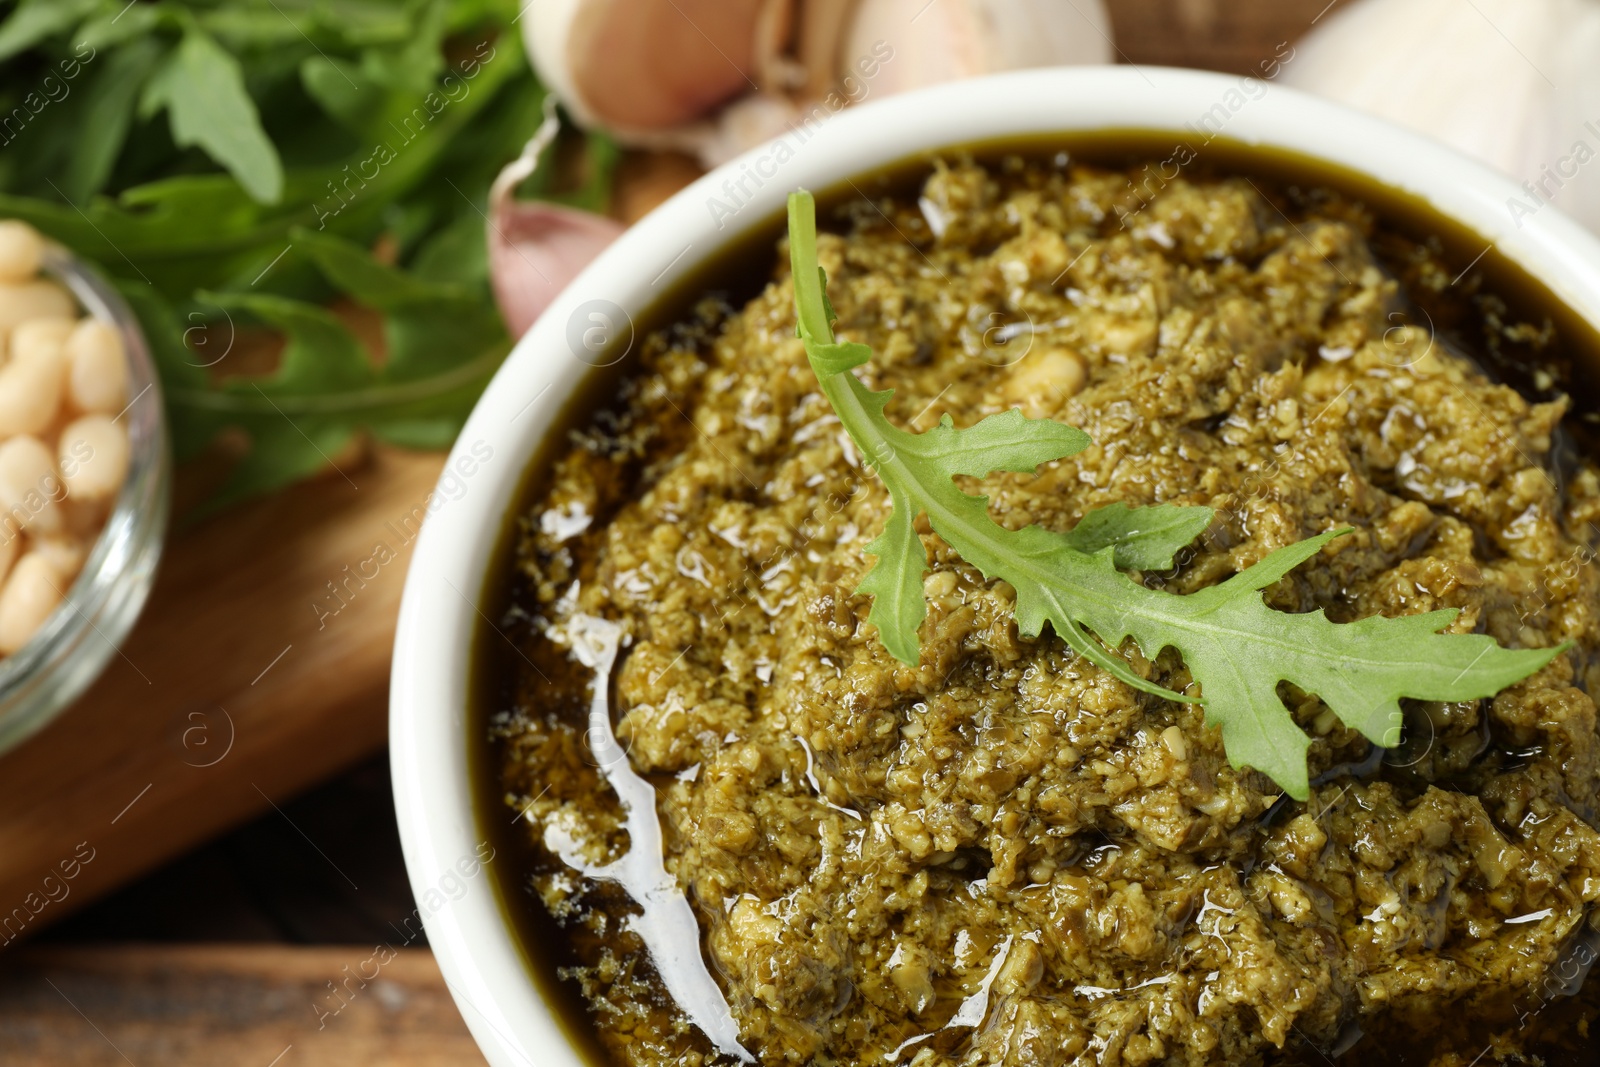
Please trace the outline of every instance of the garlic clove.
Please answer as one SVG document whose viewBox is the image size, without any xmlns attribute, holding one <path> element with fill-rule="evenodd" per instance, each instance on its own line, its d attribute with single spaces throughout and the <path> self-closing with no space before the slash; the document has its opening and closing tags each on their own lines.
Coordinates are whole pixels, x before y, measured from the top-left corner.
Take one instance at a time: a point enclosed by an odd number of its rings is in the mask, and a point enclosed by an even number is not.
<svg viewBox="0 0 1600 1067">
<path fill-rule="evenodd" d="M 624 145 L 690 152 L 708 166 L 715 166 L 818 115 L 874 96 L 984 73 L 1035 66 L 1110 62 L 1112 54 L 1110 23 L 1102 0 L 805 0 L 530 0 L 522 23 L 531 58 L 543 81 L 557 92 L 578 124 L 603 128 Z"/>
<path fill-rule="evenodd" d="M 837 71 L 848 62 L 844 54 L 845 40 L 860 6 L 860 0 L 801 0 L 797 38 L 798 61 L 802 76 L 795 88 L 803 99 L 821 99 L 834 88 Z"/>
<path fill-rule="evenodd" d="M 1600 116 L 1600 66 L 1592 59 L 1600 49 L 1600 3 L 1588 0 L 1395 0 L 1360 0 L 1333 14 L 1298 44 L 1283 68 L 1282 82 L 1428 134 L 1534 188 L 1517 209 L 1507 205 L 1519 220 L 1551 201 L 1600 230 L 1600 168 L 1588 162 L 1600 155 Z"/>
<path fill-rule="evenodd" d="M 1285 67 L 1284 82 L 1439 137 L 1496 166 L 1512 163 L 1531 147 L 1522 124 L 1507 119 L 1548 102 L 1550 88 L 1531 63 L 1518 57 L 1518 48 L 1548 51 L 1538 23 L 1548 20 L 1548 0 L 1481 0 L 1482 16 L 1454 0 L 1364 0 L 1330 16 L 1327 23 L 1296 46 L 1297 56 Z"/>
<path fill-rule="evenodd" d="M 785 95 L 770 93 L 750 94 L 734 102 L 720 112 L 714 121 L 699 124 L 683 132 L 689 143 L 688 149 L 707 167 L 713 167 L 736 157 L 749 149 L 790 132 L 806 118 L 798 104 Z"/>
<path fill-rule="evenodd" d="M 793 0 L 533 0 L 525 10 L 524 33 L 539 76 L 559 94 L 581 124 L 603 126 L 625 141 L 689 123 L 726 102 L 758 87 L 757 78 L 788 37 Z"/>
<path fill-rule="evenodd" d="M 851 103 L 971 76 L 1038 66 L 1107 63 L 1113 58 L 1109 16 L 1101 0 L 934 0 L 801 0 L 799 52 L 805 69 L 804 90 L 792 96 L 768 92 L 747 95 L 724 108 L 713 120 L 682 129 L 675 144 L 697 154 L 710 167 Z"/>
<path fill-rule="evenodd" d="M 567 284 L 624 230 L 615 220 L 584 211 L 542 201 L 519 201 L 513 196 L 516 186 L 531 175 L 559 131 L 554 95 L 546 97 L 544 121 L 519 157 L 502 169 L 490 191 L 486 239 L 491 279 L 496 302 L 511 336 L 520 337 Z"/>
<path fill-rule="evenodd" d="M 860 75 L 852 66 L 886 46 L 893 52 L 873 86 L 874 93 L 889 94 L 977 75 L 1042 66 L 1110 63 L 1112 56 L 1110 19 L 1101 0 L 950 0 L 861 0 L 843 50 L 844 75 Z"/>
<path fill-rule="evenodd" d="M 496 302 L 512 337 L 520 337 L 573 278 L 621 233 L 622 227 L 614 221 L 587 212 L 541 202 L 519 202 L 495 216 L 505 239 L 490 245 L 490 265 Z"/>
</svg>

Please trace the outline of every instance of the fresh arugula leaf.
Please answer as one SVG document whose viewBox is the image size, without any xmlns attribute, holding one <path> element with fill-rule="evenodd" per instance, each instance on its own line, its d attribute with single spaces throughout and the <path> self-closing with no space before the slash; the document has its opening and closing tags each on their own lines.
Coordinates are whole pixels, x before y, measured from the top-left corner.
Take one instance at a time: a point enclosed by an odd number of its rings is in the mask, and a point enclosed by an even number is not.
<svg viewBox="0 0 1600 1067">
<path fill-rule="evenodd" d="M 191 456 L 227 428 L 242 428 L 255 446 L 213 505 L 272 488 L 327 464 L 323 456 L 357 433 L 416 448 L 447 446 L 509 347 L 489 293 L 481 211 L 490 181 L 539 125 L 544 92 L 526 64 L 517 23 L 522 0 L 276 0 L 28 0 L 0 7 L 0 41 L 20 50 L 0 69 L 0 98 L 34 91 L 41 66 L 73 71 L 72 93 L 27 130 L 27 150 L 0 155 L 0 216 L 24 219 L 114 276 L 139 316 L 161 371 L 177 451 Z M 225 346 L 228 317 L 286 334 L 286 363 L 264 379 L 215 381 L 228 364 L 205 370 Z M 318 319 L 317 307 L 341 294 L 382 313 L 383 342 L 367 354 L 339 323 Z M 583 198 L 593 205 L 609 196 L 613 146 L 591 139 Z M 310 360 L 328 360 L 339 373 L 322 381 L 306 372 Z M 398 266 L 383 266 L 368 251 L 379 245 L 398 250 Z M 136 107 L 145 100 L 159 113 L 141 119 Z M 275 158 L 280 187 L 270 199 Z M 214 140 L 199 138 L 202 117 Z M 229 85 L 218 97 L 212 77 Z M 209 349 L 189 350 L 209 335 Z"/>
<path fill-rule="evenodd" d="M 1033 471 L 1039 464 L 1083 450 L 1091 441 L 1082 431 L 1061 423 L 1028 421 L 1016 409 L 988 417 L 969 429 L 956 430 L 948 416 L 928 433 L 880 435 L 868 443 L 876 450 L 868 458 L 890 489 L 893 508 L 888 526 L 865 550 L 879 559 L 860 589 L 875 596 L 870 620 L 877 624 L 887 646 L 896 657 L 913 665 L 919 658 L 916 632 L 926 612 L 922 581 L 927 569 L 923 545 L 911 525 L 917 511 L 924 510 L 913 483 L 884 474 L 902 468 L 938 472 L 946 485 L 953 476 L 964 474 L 982 476 L 997 470 Z M 826 366 L 841 367 L 829 377 L 854 381 L 848 366 L 865 346 L 834 346 L 817 344 L 819 375 Z M 883 423 L 883 409 L 891 393 L 869 393 L 862 387 L 858 396 L 869 419 Z M 986 500 L 953 491 L 982 513 Z"/>
<path fill-rule="evenodd" d="M 51 37 L 62 33 L 74 26 L 99 5 L 100 0 L 23 0 L 0 27 L 0 61 L 7 60 Z"/>
<path fill-rule="evenodd" d="M 497 43 L 494 58 L 481 64 L 468 94 L 439 113 L 421 133 L 405 141 L 391 129 L 393 159 L 356 187 L 360 195 L 346 202 L 333 191 L 374 154 L 370 146 L 363 148 L 359 159 L 288 172 L 280 204 L 260 204 L 227 174 L 186 174 L 149 182 L 87 204 L 70 204 L 0 192 L 0 215 L 23 219 L 121 276 L 155 284 L 173 301 L 185 300 L 195 289 L 237 285 L 245 288 L 287 246 L 289 230 L 296 226 L 323 227 L 338 234 L 368 239 L 378 231 L 398 200 L 424 195 L 432 204 L 452 207 L 445 218 L 477 211 L 459 190 L 486 186 L 502 163 L 515 156 L 536 124 L 543 92 L 530 77 L 515 35 Z M 390 107 L 412 109 L 416 98 L 401 96 Z"/>
<path fill-rule="evenodd" d="M 467 285 L 426 279 L 376 262 L 361 248 L 345 240 L 301 230 L 294 233 L 296 247 L 316 264 L 327 279 L 362 305 L 384 313 L 386 341 L 385 377 L 393 381 L 406 381 L 438 375 L 461 365 L 461 353 L 482 353 L 503 345 L 508 339 L 498 313 L 484 303 L 479 292 Z"/>
<path fill-rule="evenodd" d="M 1117 568 L 1128 570 L 1167 570 L 1173 566 L 1176 554 L 1187 546 L 1209 526 L 1214 516 L 1213 509 L 1201 506 L 1160 505 L 1135 509 L 1119 502 L 1089 512 L 1064 538 L 1072 547 L 1085 554 L 1093 555 L 1108 547 L 1114 550 L 1114 562 Z"/>
<path fill-rule="evenodd" d="M 276 373 L 261 381 L 229 382 L 226 388 L 247 394 L 269 387 L 272 393 L 285 397 L 311 397 L 333 391 L 355 390 L 370 385 L 377 375 L 364 347 L 334 313 L 322 306 L 267 294 L 222 292 L 201 294 L 201 298 L 225 308 L 242 311 L 282 331 L 289 338 Z"/>
<path fill-rule="evenodd" d="M 386 397 L 384 417 L 370 426 L 379 439 L 409 447 L 445 447 L 452 441 L 483 384 L 510 350 L 510 340 L 496 311 L 473 286 L 427 279 L 376 263 L 358 247 L 336 238 L 298 231 L 296 245 L 328 279 L 359 303 L 383 313 L 386 356 L 375 395 Z"/>
<path fill-rule="evenodd" d="M 347 444 L 357 430 L 345 412 L 320 410 L 319 399 L 347 394 L 371 384 L 376 375 L 363 346 L 333 313 L 320 306 L 266 294 L 220 293 L 203 295 L 206 300 L 231 312 L 247 313 L 288 337 L 277 372 L 262 379 L 228 381 L 219 390 L 176 391 L 171 400 L 199 430 L 184 434 L 188 440 L 207 440 L 225 426 L 237 426 L 248 435 L 251 446 L 207 505 L 217 509 L 251 495 L 283 487 L 328 467 L 333 454 Z"/>
<path fill-rule="evenodd" d="M 156 39 L 148 38 L 133 42 L 109 55 L 99 70 L 94 72 L 86 89 L 82 121 L 84 130 L 94 130 L 94 135 L 76 137 L 73 152 L 62 178 L 63 191 L 70 202 L 80 202 L 101 191 L 107 182 L 128 134 L 139 90 L 163 54 L 164 45 Z"/>
<path fill-rule="evenodd" d="M 224 5 L 212 10 L 195 11 L 195 20 L 204 31 L 230 49 L 241 51 L 292 48 L 300 47 L 320 29 L 316 11 L 297 4 L 287 4 L 275 0 L 269 5 Z"/>
<path fill-rule="evenodd" d="M 412 273 L 421 280 L 444 281 L 480 287 L 487 286 L 489 282 L 488 256 L 482 219 L 476 212 L 460 214 L 453 222 L 441 228 L 419 246 L 411 265 Z"/>
<path fill-rule="evenodd" d="M 1454 609 L 1398 618 L 1375 617 L 1336 625 L 1320 611 L 1290 615 L 1269 609 L 1260 593 L 1348 531 L 1332 530 L 1276 551 L 1230 580 L 1183 597 L 1143 586 L 1118 570 L 1119 562 L 1169 565 L 1174 552 L 1210 522 L 1209 508 L 1155 509 L 1145 522 L 1139 511 L 1113 510 L 1065 535 L 1034 526 L 1011 532 L 991 519 L 986 498 L 963 493 L 951 479 L 1003 471 L 1025 472 L 1085 448 L 1088 436 L 1061 423 L 1026 419 L 1016 409 L 958 430 L 947 414 L 934 430 L 919 435 L 896 428 L 884 414 L 891 392 L 870 392 L 851 371 L 871 355 L 866 345 L 835 341 L 825 278 L 818 265 L 814 201 L 803 191 L 789 197 L 790 247 L 799 329 L 814 373 L 850 438 L 890 492 L 892 507 L 884 532 L 866 548 L 878 560 L 859 589 L 875 598 L 869 615 L 891 655 L 913 666 L 919 661 L 917 629 L 926 613 L 921 582 L 928 561 L 912 520 L 922 512 L 938 535 L 989 579 L 1006 581 L 1015 589 L 1017 626 L 1024 635 L 1038 635 L 1046 623 L 1075 651 L 1136 689 L 1168 699 L 1205 705 L 1207 725 L 1220 726 L 1230 762 L 1261 771 L 1297 800 L 1310 796 L 1306 754 L 1310 743 L 1276 692 L 1284 680 L 1320 697 L 1341 721 L 1384 748 L 1400 743 L 1400 698 L 1453 701 L 1487 697 L 1537 671 L 1566 648 L 1507 650 L 1486 635 L 1441 634 L 1458 616 Z M 1112 651 L 1130 637 L 1150 660 L 1169 647 L 1180 653 L 1202 696 L 1174 694 L 1139 676 Z"/>
<path fill-rule="evenodd" d="M 385 87 L 372 80 L 358 63 L 322 55 L 312 55 L 303 60 L 300 69 L 300 77 L 306 91 L 328 114 L 353 132 L 364 134 L 371 130 L 391 96 Z"/>
<path fill-rule="evenodd" d="M 381 84 L 421 96 L 434 87 L 437 78 L 445 70 L 444 58 L 436 43 L 444 34 L 449 14 L 450 0 L 423 0 L 412 6 L 409 14 L 410 30 L 395 46 L 370 48 L 363 57 L 363 65 Z"/>
<path fill-rule="evenodd" d="M 289 338 L 278 369 L 268 377 L 229 380 L 214 390 L 188 373 L 170 396 L 181 442 L 202 446 L 226 426 L 241 426 L 252 440 L 251 454 L 231 474 L 211 503 L 213 508 L 290 483 L 328 465 L 328 457 L 360 430 L 402 447 L 438 448 L 450 445 L 484 386 L 512 344 L 492 306 L 475 286 L 425 280 L 408 271 L 378 263 L 356 244 L 324 234 L 296 230 L 293 255 L 307 259 L 328 282 L 360 304 L 382 313 L 385 351 L 381 367 L 337 316 L 319 305 L 263 293 L 218 292 L 201 294 L 202 302 L 271 326 Z M 163 332 L 171 334 L 170 310 L 157 311 L 170 320 Z M 169 354 L 192 365 L 182 352 Z"/>
<path fill-rule="evenodd" d="M 173 13 L 159 3 L 111 4 L 109 8 L 102 4 L 98 12 L 83 22 L 72 36 L 74 45 L 92 50 L 97 54 L 104 49 L 146 37 L 165 25 L 175 25 L 177 21 Z"/>
<path fill-rule="evenodd" d="M 227 170 L 254 199 L 263 203 L 277 203 L 283 192 L 283 168 L 276 149 L 263 129 L 257 108 L 246 89 L 243 70 L 236 58 L 196 25 L 185 32 L 181 42 L 147 84 L 140 101 L 140 115 L 147 118 L 165 107 L 168 113 L 173 139 L 179 146 L 198 146 Z"/>
</svg>

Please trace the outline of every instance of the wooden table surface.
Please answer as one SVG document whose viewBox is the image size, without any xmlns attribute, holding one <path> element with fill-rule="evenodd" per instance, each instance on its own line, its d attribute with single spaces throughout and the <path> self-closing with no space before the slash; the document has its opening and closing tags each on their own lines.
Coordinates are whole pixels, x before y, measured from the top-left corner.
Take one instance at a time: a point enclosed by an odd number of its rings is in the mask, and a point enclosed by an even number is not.
<svg viewBox="0 0 1600 1067">
<path fill-rule="evenodd" d="M 313 1007 L 345 968 L 369 959 L 374 945 L 299 947 L 215 944 L 177 947 L 15 945 L 109 892 L 255 816 L 282 812 L 294 796 L 383 749 L 389 656 L 413 518 L 427 500 L 442 457 L 379 449 L 343 466 L 350 479 L 325 476 L 172 536 L 150 606 L 105 675 L 85 698 L 34 739 L 0 760 L 0 966 L 0 1060 L 7 1064 L 246 1065 L 256 1067 L 381 1063 L 408 1066 L 481 1063 L 426 949 L 404 948 L 337 1015 L 322 1019 Z M 1340 2 L 1316 0 L 1110 0 L 1120 61 L 1248 71 Z M 683 160 L 636 156 L 626 162 L 617 213 L 631 220 L 694 175 Z M 380 542 L 400 554 L 328 617 L 329 591 Z M 66 891 L 45 895 L 48 875 L 73 869 Z"/>
<path fill-rule="evenodd" d="M 6 1008 L 2 1059 L 7 1067 L 169 1065 L 194 1064 L 209 1067 L 355 1067 L 376 1063 L 414 1067 L 457 1067 L 484 1062 L 463 1025 L 430 951 L 405 948 L 379 954 L 370 946 L 317 947 L 202 945 L 156 946 L 125 945 L 88 948 L 20 949 L 0 972 L 0 1001 Z"/>
</svg>

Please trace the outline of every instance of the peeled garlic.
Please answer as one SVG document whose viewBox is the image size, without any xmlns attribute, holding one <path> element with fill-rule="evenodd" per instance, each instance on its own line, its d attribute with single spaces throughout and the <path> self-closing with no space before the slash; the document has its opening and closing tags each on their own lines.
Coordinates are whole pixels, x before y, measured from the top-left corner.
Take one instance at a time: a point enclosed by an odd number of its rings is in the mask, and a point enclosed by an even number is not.
<svg viewBox="0 0 1600 1067">
<path fill-rule="evenodd" d="M 1551 202 L 1600 231 L 1600 62 L 1600 0 L 1360 0 L 1333 15 L 1297 45 L 1296 57 L 1284 66 L 1283 81 L 1437 138 L 1524 183 L 1524 195 L 1509 199 L 1505 210 L 1518 225 Z"/>
<path fill-rule="evenodd" d="M 1109 17 L 1101 0 L 633 0 L 529 0 L 523 24 L 529 51 L 543 81 L 557 91 L 578 123 L 604 128 L 625 144 L 688 151 L 712 166 L 772 137 L 863 100 L 964 77 L 1026 67 L 1109 62 L 1112 54 Z"/>
<path fill-rule="evenodd" d="M 546 97 L 545 120 L 518 158 L 504 167 L 491 188 L 486 236 L 492 284 L 498 307 L 512 337 L 521 336 L 566 284 L 623 231 L 621 225 L 609 218 L 547 202 L 516 200 L 513 190 L 534 172 L 542 156 L 560 131 L 554 109 L 555 97 Z"/>
</svg>

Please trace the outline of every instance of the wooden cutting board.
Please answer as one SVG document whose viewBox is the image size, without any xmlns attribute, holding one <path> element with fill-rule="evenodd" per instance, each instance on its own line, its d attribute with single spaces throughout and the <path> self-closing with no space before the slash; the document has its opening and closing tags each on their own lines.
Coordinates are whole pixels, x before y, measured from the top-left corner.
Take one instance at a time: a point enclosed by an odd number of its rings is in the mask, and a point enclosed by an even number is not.
<svg viewBox="0 0 1600 1067">
<path fill-rule="evenodd" d="M 341 463 L 350 479 L 324 476 L 171 537 L 150 603 L 139 623 L 88 694 L 37 736 L 0 759 L 0 942 L 59 918 L 86 901 L 379 749 L 385 738 L 386 680 L 393 630 L 417 509 L 427 498 L 443 460 L 437 455 L 379 451 L 361 464 Z M 399 554 L 370 580 L 351 584 L 337 600 L 326 583 L 340 583 L 382 543 Z"/>
<path fill-rule="evenodd" d="M 465 1067 L 484 1064 L 430 952 L 422 948 L 379 952 L 369 945 L 315 947 L 212 945 L 206 946 L 26 949 L 12 955 L 0 977 L 0 1044 L 7 1067 L 115 1067 L 188 1064 L 221 1067 Z"/>
<path fill-rule="evenodd" d="M 414 516 L 427 500 L 443 457 L 379 449 L 364 457 L 338 457 L 342 471 L 237 509 L 171 537 L 150 605 L 104 675 L 85 697 L 36 737 L 0 759 L 0 947 L 25 937 L 95 898 L 373 753 L 385 743 L 388 662 Z M 1341 2 L 1324 0 L 1109 0 L 1122 62 L 1195 65 L 1244 72 Z M 679 156 L 634 156 L 623 164 L 616 214 L 631 222 L 694 177 L 698 169 Z M 397 555 L 370 579 L 343 584 L 381 543 Z M 335 600 L 328 583 L 346 590 Z"/>
</svg>

